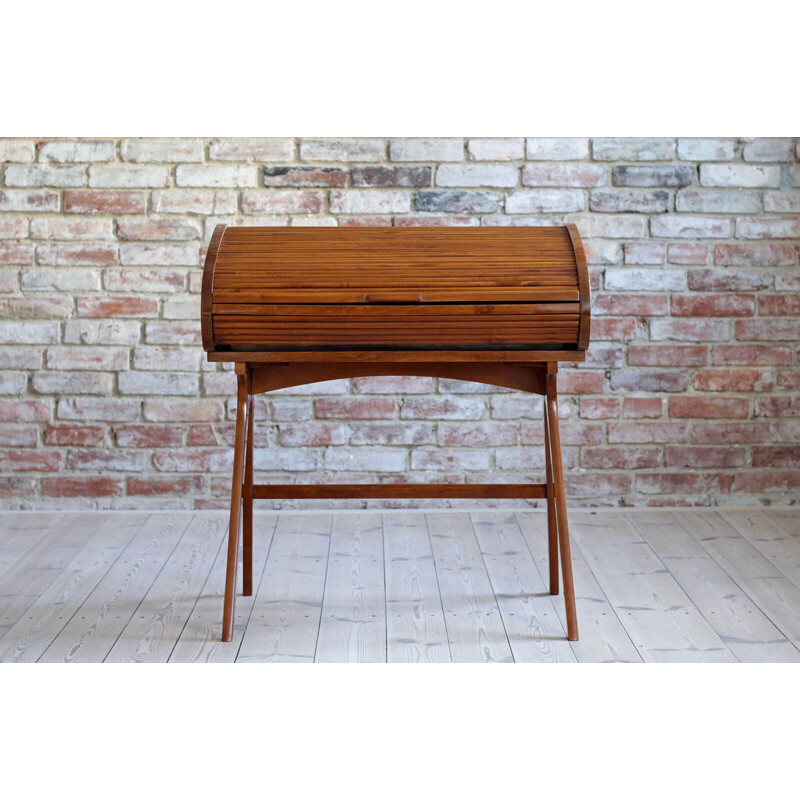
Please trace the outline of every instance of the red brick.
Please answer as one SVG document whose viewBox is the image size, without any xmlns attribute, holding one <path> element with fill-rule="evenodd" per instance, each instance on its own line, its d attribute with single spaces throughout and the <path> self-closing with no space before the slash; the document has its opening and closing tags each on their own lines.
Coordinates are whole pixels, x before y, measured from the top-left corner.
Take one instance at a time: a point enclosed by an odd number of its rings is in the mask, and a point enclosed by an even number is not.
<svg viewBox="0 0 800 800">
<path fill-rule="evenodd" d="M 742 419 L 748 417 L 749 403 L 748 398 L 714 398 L 699 396 L 682 396 L 669 398 L 669 415 L 674 418 L 717 419 Z"/>
<path fill-rule="evenodd" d="M 102 425 L 84 425 L 56 424 L 46 426 L 44 433 L 44 443 L 53 446 L 99 446 L 103 444 L 106 432 L 106 427 Z"/>
<path fill-rule="evenodd" d="M 771 391 L 774 385 L 774 378 L 770 373 L 763 370 L 753 369 L 704 369 L 697 372 L 694 379 L 694 388 L 699 391 L 751 392 L 755 391 L 762 392 Z"/>
<path fill-rule="evenodd" d="M 778 388 L 784 391 L 800 391 L 800 369 L 794 368 L 796 369 L 782 369 L 778 371 Z"/>
<path fill-rule="evenodd" d="M 718 486 L 716 474 L 678 472 L 674 473 L 660 472 L 652 474 L 639 474 L 636 479 L 636 486 L 638 490 L 645 493 L 664 494 L 687 494 L 701 492 L 705 493 L 715 491 Z"/>
<path fill-rule="evenodd" d="M 215 446 L 219 444 L 213 428 L 210 424 L 197 424 L 190 427 L 187 437 L 187 445 L 192 446 Z"/>
<path fill-rule="evenodd" d="M 394 227 L 454 227 L 477 226 L 480 222 L 479 218 L 473 217 L 452 215 L 448 216 L 442 216 L 431 215 L 427 216 L 394 216 Z M 381 218 L 371 218 L 378 221 Z"/>
<path fill-rule="evenodd" d="M 761 341 L 788 341 L 795 342 L 800 339 L 800 319 L 788 319 L 777 318 L 769 319 L 740 320 L 736 322 L 735 329 L 736 338 L 740 340 Z"/>
<path fill-rule="evenodd" d="M 321 447 L 335 445 L 344 445 L 346 441 L 345 428 L 342 424 L 320 423 L 312 423 L 307 422 L 300 424 L 279 425 L 278 439 L 281 446 L 290 447 Z"/>
<path fill-rule="evenodd" d="M 659 392 L 682 392 L 688 388 L 689 374 L 687 370 L 662 370 L 633 369 L 629 370 L 612 370 L 610 384 L 613 391 Z"/>
<path fill-rule="evenodd" d="M 241 202 L 242 212 L 246 214 L 319 214 L 323 208 L 324 196 L 322 191 L 282 189 L 272 189 L 267 191 L 254 189 L 242 193 Z"/>
<path fill-rule="evenodd" d="M 717 467 L 722 468 L 744 466 L 744 449 L 739 447 L 711 446 L 666 446 L 665 451 L 665 467 Z"/>
<path fill-rule="evenodd" d="M 688 288 L 694 291 L 718 291 L 722 292 L 753 291 L 769 288 L 772 283 L 772 275 L 766 270 L 709 269 L 708 269 L 689 270 L 688 277 Z"/>
<path fill-rule="evenodd" d="M 635 338 L 637 331 L 637 321 L 629 318 L 625 319 L 601 318 L 592 320 L 592 328 L 591 332 L 593 341 L 602 340 L 609 340 L 613 341 L 628 340 Z"/>
<path fill-rule="evenodd" d="M 27 266 L 33 264 L 33 260 L 34 248 L 32 244 L 25 242 L 10 241 L 8 242 L 0 242 L 0 264 Z"/>
<path fill-rule="evenodd" d="M 199 475 L 195 476 L 180 476 L 129 477 L 126 482 L 127 494 L 133 496 L 162 496 L 169 495 L 184 496 L 193 496 L 202 492 L 204 488 L 204 477 Z"/>
<path fill-rule="evenodd" d="M 633 366 L 704 366 L 707 362 L 707 347 L 703 345 L 635 345 L 631 344 L 628 349 L 628 365 Z"/>
<path fill-rule="evenodd" d="M 402 406 L 400 416 L 405 419 L 480 419 L 486 416 L 486 406 L 483 400 L 478 398 L 440 395 L 427 397 L 413 397 L 405 399 Z"/>
<path fill-rule="evenodd" d="M 175 447 L 182 445 L 183 441 L 183 433 L 182 429 L 172 426 L 146 425 L 135 424 L 131 425 L 120 425 L 113 427 L 118 447 L 144 447 L 148 448 Z"/>
<path fill-rule="evenodd" d="M 0 400 L 0 421 L 7 422 L 48 422 L 51 417 L 51 404 L 49 400 L 3 400 Z"/>
<path fill-rule="evenodd" d="M 118 496 L 123 494 L 124 488 L 123 480 L 104 477 L 75 477 L 59 476 L 41 478 L 42 492 L 43 496 L 62 497 L 76 497 L 91 498 L 109 496 Z"/>
<path fill-rule="evenodd" d="M 716 366 L 738 365 L 747 366 L 764 366 L 790 364 L 792 360 L 792 351 L 790 345 L 771 345 L 719 344 L 713 346 L 712 357 L 712 363 Z"/>
<path fill-rule="evenodd" d="M 416 394 L 433 392 L 434 388 L 433 379 L 425 377 L 391 376 L 376 376 L 374 377 L 361 377 L 353 379 L 353 391 L 358 394 Z"/>
<path fill-rule="evenodd" d="M 57 266 L 111 266 L 118 264 L 117 246 L 106 244 L 71 243 L 41 244 L 37 249 L 37 261 L 38 265 Z"/>
<path fill-rule="evenodd" d="M 61 462 L 61 453 L 54 451 L 16 450 L 0 451 L 0 471 L 5 472 L 53 472 L 59 469 Z"/>
<path fill-rule="evenodd" d="M 581 453 L 581 466 L 588 469 L 650 469 L 657 468 L 660 464 L 660 449 L 655 447 L 603 446 L 597 447 L 585 447 Z"/>
<path fill-rule="evenodd" d="M 618 505 L 619 497 L 630 492 L 633 484 L 633 477 L 622 473 L 598 472 L 584 472 L 579 475 L 568 474 L 564 477 L 568 496 L 573 497 L 598 497 L 610 500 L 612 505 Z"/>
<path fill-rule="evenodd" d="M 193 220 L 181 219 L 177 220 L 165 219 L 158 220 L 148 219 L 123 219 L 116 222 L 116 234 L 119 239 L 125 241 L 169 241 L 176 240 L 181 241 L 201 239 L 201 228 L 199 223 Z"/>
<path fill-rule="evenodd" d="M 775 395 L 767 397 L 760 397 L 756 399 L 755 417 L 800 417 L 800 397 L 796 396 L 778 396 Z"/>
<path fill-rule="evenodd" d="M 514 446 L 519 444 L 519 429 L 515 423 L 493 423 L 440 424 L 438 432 L 438 444 L 442 446 L 455 447 L 491 447 Z"/>
<path fill-rule="evenodd" d="M 763 294 L 759 295 L 759 314 L 762 316 L 800 316 L 800 293 L 783 293 L 781 294 Z"/>
<path fill-rule="evenodd" d="M 435 444 L 434 427 L 432 423 L 417 423 L 406 421 L 401 422 L 354 422 L 349 425 L 351 431 L 350 444 L 355 445 L 371 444 L 378 445 L 392 445 L 403 444 L 412 445 Z"/>
<path fill-rule="evenodd" d="M 625 398 L 623 409 L 623 416 L 627 418 L 636 419 L 648 418 L 653 419 L 661 417 L 663 412 L 663 404 L 661 398 Z"/>
<path fill-rule="evenodd" d="M 592 372 L 580 370 L 566 370 L 559 373 L 557 378 L 558 390 L 565 394 L 601 394 L 604 388 L 605 378 L 604 373 L 600 372 Z"/>
<path fill-rule="evenodd" d="M 143 410 L 145 419 L 156 422 L 170 422 L 195 421 L 202 422 L 223 420 L 224 416 L 224 406 L 222 400 L 196 399 L 192 400 L 172 398 L 168 400 L 152 399 L 145 400 Z"/>
<path fill-rule="evenodd" d="M 728 422 L 714 423 L 697 423 L 692 428 L 692 441 L 698 444 L 743 444 L 768 441 L 770 434 L 769 423 L 752 422 L 732 423 Z"/>
<path fill-rule="evenodd" d="M 684 265 L 702 265 L 707 263 L 708 253 L 708 245 L 689 243 L 675 243 L 669 245 L 668 252 L 668 261 L 673 264 Z"/>
<path fill-rule="evenodd" d="M 158 300 L 152 298 L 134 297 L 90 297 L 77 297 L 76 302 L 78 316 L 92 318 L 127 318 L 158 317 Z"/>
<path fill-rule="evenodd" d="M 789 265 L 797 263 L 797 251 L 795 246 L 790 244 L 764 243 L 745 243 L 740 244 L 720 244 L 715 247 L 715 263 L 719 265 L 746 266 L 768 266 Z"/>
<path fill-rule="evenodd" d="M 734 480 L 733 491 L 736 492 L 756 494 L 778 492 L 792 492 L 796 494 L 800 487 L 800 470 L 794 468 L 787 470 L 777 470 L 773 469 L 763 470 L 744 470 L 737 473 Z"/>
<path fill-rule="evenodd" d="M 619 416 L 620 402 L 619 398 L 611 397 L 594 398 L 580 397 L 580 417 L 586 419 L 590 419 L 594 420 L 615 418 Z"/>
<path fill-rule="evenodd" d="M 666 296 L 650 294 L 603 294 L 598 296 L 592 308 L 592 313 L 599 316 L 643 316 L 666 315 L 669 310 L 669 302 Z"/>
<path fill-rule="evenodd" d="M 560 425 L 562 445 L 575 446 L 598 445 L 603 441 L 603 425 L 599 423 L 575 423 L 565 422 Z M 523 444 L 531 443 L 529 428 L 523 428 Z M 540 435 L 543 435 L 543 428 L 540 423 L 537 427 L 536 441 Z"/>
<path fill-rule="evenodd" d="M 800 463 L 800 445 L 764 445 L 753 447 L 752 454 L 752 463 L 753 467 L 797 468 Z"/>
<path fill-rule="evenodd" d="M 139 191 L 96 190 L 73 190 L 67 189 L 64 193 L 64 208 L 67 213 L 134 214 L 146 214 L 146 193 Z"/>
<path fill-rule="evenodd" d="M 672 295 L 672 314 L 681 317 L 740 317 L 753 316 L 755 309 L 755 296 L 746 294 L 704 294 L 700 295 Z"/>
<path fill-rule="evenodd" d="M 20 497 L 29 498 L 35 495 L 36 489 L 36 479 L 14 476 L 12 477 L 0 477 L 0 497 Z"/>
<path fill-rule="evenodd" d="M 650 338 L 655 341 L 664 340 L 693 341 L 723 341 L 730 338 L 730 329 L 729 324 L 726 320 L 718 319 L 697 319 L 680 318 L 676 319 L 655 319 L 650 322 Z"/>
<path fill-rule="evenodd" d="M 134 451 L 122 451 L 115 449 L 105 449 L 93 448 L 89 449 L 71 449 L 68 454 L 66 467 L 70 470 L 85 470 L 104 473 L 110 471 L 140 472 L 144 471 L 147 465 L 147 454 Z"/>
</svg>

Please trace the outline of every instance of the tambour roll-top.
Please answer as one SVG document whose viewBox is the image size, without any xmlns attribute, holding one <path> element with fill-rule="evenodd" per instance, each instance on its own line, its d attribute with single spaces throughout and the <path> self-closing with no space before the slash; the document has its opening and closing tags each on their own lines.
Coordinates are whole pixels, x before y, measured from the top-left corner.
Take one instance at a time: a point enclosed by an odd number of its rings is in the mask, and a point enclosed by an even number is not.
<svg viewBox="0 0 800 800">
<path fill-rule="evenodd" d="M 574 225 L 551 227 L 429 228 L 347 228 L 231 227 L 220 225 L 215 229 L 206 258 L 202 290 L 202 331 L 204 348 L 211 353 L 320 350 L 514 350 L 585 351 L 589 340 L 589 291 L 587 266 L 580 237 Z"/>
</svg>

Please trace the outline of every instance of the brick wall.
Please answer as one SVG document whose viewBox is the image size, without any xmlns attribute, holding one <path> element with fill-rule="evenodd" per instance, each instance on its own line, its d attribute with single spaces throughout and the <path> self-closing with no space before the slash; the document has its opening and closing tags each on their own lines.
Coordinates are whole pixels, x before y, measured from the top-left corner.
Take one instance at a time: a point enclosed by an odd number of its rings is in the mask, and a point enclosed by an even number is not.
<svg viewBox="0 0 800 800">
<path fill-rule="evenodd" d="M 0 140 L 0 505 L 7 507 L 224 507 L 230 488 L 234 378 L 229 370 L 205 362 L 199 339 L 199 290 L 204 248 L 214 225 L 532 225 L 578 223 L 591 265 L 593 300 L 592 342 L 586 364 L 559 375 L 568 489 L 574 505 L 746 504 L 795 502 L 800 495 L 800 267 L 800 143 L 798 139 L 468 139 L 242 139 Z M 514 481 L 542 474 L 541 402 L 524 395 L 449 380 L 362 378 L 279 392 L 257 399 L 256 464 L 259 480 L 368 482 L 374 480 Z"/>
</svg>

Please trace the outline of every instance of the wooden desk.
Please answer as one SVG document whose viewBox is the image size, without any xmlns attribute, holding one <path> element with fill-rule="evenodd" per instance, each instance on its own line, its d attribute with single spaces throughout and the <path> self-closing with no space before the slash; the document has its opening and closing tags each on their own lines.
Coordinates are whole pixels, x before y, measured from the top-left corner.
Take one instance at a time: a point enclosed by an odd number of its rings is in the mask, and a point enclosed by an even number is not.
<svg viewBox="0 0 800 800">
<path fill-rule="evenodd" d="M 542 498 L 548 502 L 550 594 L 559 593 L 559 552 L 564 586 L 569 640 L 578 639 L 558 419 L 556 380 L 558 361 L 582 362 L 589 339 L 589 294 L 587 266 L 579 234 L 574 226 L 530 228 L 233 228 L 217 226 L 209 246 L 202 286 L 202 333 L 209 361 L 235 361 L 238 386 L 236 432 L 222 641 L 232 640 L 237 571 L 240 519 L 243 531 L 243 593 L 252 594 L 252 512 L 254 499 L 337 498 Z M 543 395 L 546 483 L 488 484 L 257 485 L 253 483 L 253 396 L 259 393 L 326 380 L 377 375 L 442 377 L 479 382 Z"/>
</svg>

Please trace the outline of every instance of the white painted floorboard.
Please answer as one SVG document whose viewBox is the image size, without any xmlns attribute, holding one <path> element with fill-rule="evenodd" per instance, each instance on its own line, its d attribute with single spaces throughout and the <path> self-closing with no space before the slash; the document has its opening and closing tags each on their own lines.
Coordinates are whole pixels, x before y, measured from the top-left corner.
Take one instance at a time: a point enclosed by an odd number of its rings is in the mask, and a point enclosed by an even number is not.
<svg viewBox="0 0 800 800">
<path fill-rule="evenodd" d="M 0 515 L 0 662 L 381 662 L 410 663 L 473 662 L 800 662 L 800 517 L 794 509 L 577 510 L 569 513 L 580 641 L 566 641 L 563 597 L 548 594 L 547 517 L 541 511 L 453 511 L 257 512 L 254 521 L 254 595 L 243 598 L 239 579 L 233 642 L 220 643 L 228 515 L 223 512 L 5 512 Z"/>
</svg>

